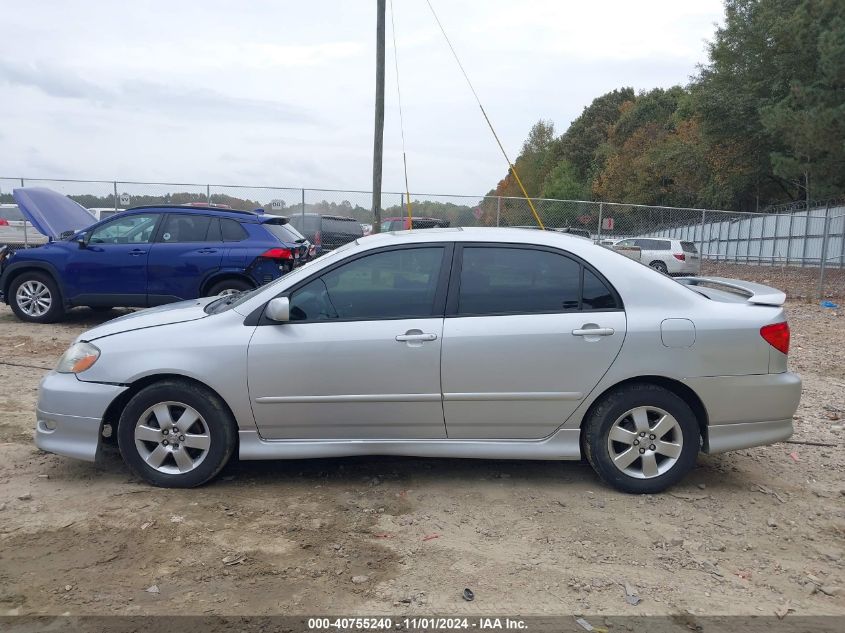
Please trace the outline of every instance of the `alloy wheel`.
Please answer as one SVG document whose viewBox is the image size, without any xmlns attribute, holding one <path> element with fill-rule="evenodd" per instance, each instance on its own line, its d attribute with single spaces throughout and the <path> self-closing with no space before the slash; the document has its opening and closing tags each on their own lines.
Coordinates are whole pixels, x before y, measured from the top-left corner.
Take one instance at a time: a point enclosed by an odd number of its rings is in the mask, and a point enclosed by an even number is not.
<svg viewBox="0 0 845 633">
<path fill-rule="evenodd" d="M 16 294 L 16 303 L 20 310 L 29 317 L 41 317 L 49 311 L 52 304 L 52 295 L 49 288 L 43 283 L 37 280 L 32 279 L 21 284 L 18 288 Z"/>
<path fill-rule="evenodd" d="M 152 468 L 159 472 L 167 474 L 182 474 L 192 471 L 200 465 L 207 455 L 210 447 L 210 438 L 209 427 L 198 411 L 183 403 L 170 401 L 153 405 L 142 414 L 136 423 L 134 431 L 135 446 L 142 459 Z"/>
<path fill-rule="evenodd" d="M 612 463 L 625 474 L 638 479 L 652 479 L 665 473 L 673 467 L 681 455 L 683 447 L 683 436 L 680 424 L 672 415 L 660 408 L 649 406 L 641 406 L 629 410 L 617 419 L 611 427 L 608 435 L 607 446 Z"/>
</svg>

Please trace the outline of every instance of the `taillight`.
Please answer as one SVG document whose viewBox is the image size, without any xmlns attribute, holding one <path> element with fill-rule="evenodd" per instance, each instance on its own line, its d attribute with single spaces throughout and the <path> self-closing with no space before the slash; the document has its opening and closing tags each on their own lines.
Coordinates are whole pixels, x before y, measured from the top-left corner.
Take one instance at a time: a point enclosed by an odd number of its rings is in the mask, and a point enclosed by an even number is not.
<svg viewBox="0 0 845 633">
<path fill-rule="evenodd" d="M 0 226 L 9 226 L 9 224 L 8 220 L 4 219 L 5 218 L 0 218 Z"/>
<path fill-rule="evenodd" d="M 685 261 L 686 257 L 684 253 L 679 253 L 681 254 L 673 254 L 673 255 L 677 260 L 681 261 Z"/>
<path fill-rule="evenodd" d="M 782 322 L 763 326 L 760 330 L 761 336 L 773 347 L 784 354 L 788 354 L 790 342 L 790 330 L 787 322 Z"/>
<path fill-rule="evenodd" d="M 314 236 L 314 244 L 317 246 L 321 246 L 322 242 L 321 241 L 321 232 L 317 231 Z"/>
<path fill-rule="evenodd" d="M 261 257 L 271 259 L 276 259 L 287 260 L 294 259 L 293 253 L 290 249 L 284 248 L 272 248 L 262 253 Z"/>
</svg>

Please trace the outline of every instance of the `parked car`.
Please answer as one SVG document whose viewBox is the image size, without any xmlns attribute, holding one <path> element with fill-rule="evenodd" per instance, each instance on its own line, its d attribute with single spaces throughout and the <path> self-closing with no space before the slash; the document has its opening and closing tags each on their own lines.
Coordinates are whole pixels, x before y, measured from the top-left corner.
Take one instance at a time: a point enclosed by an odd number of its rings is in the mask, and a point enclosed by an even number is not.
<svg viewBox="0 0 845 633">
<path fill-rule="evenodd" d="M 592 240 L 592 237 L 590 231 L 581 228 L 569 227 L 563 227 L 552 229 L 558 232 L 570 234 L 590 240 Z"/>
<path fill-rule="evenodd" d="M 437 218 L 412 216 L 412 221 L 411 223 L 406 215 L 405 217 L 391 217 L 383 220 L 381 226 L 381 231 L 385 232 L 407 230 L 411 228 L 415 229 L 446 228 L 450 226 L 450 221 Z"/>
<path fill-rule="evenodd" d="M 38 232 L 30 222 L 26 221 L 24 216 L 16 204 L 0 204 L 0 244 L 23 245 L 37 245 L 47 242 L 47 237 Z"/>
<path fill-rule="evenodd" d="M 800 377 L 787 371 L 789 329 L 782 306 L 786 295 L 772 288 L 743 281 L 709 278 L 672 279 L 586 240 L 549 231 L 469 228 L 372 235 L 319 258 L 266 286 L 233 297 L 205 298 L 127 315 L 82 333 L 40 385 L 35 443 L 45 451 L 95 461 L 104 442 L 114 440 L 129 468 L 151 484 L 170 487 L 192 487 L 212 479 L 238 450 L 239 459 L 311 458 L 366 454 L 519 459 L 588 460 L 603 480 L 625 492 L 656 493 L 679 481 L 694 466 L 699 452 L 719 453 L 788 439 L 801 391 Z"/>
<path fill-rule="evenodd" d="M 560 233 L 564 233 L 587 239 L 592 239 L 589 231 L 582 229 L 570 227 L 555 227 L 545 226 L 543 230 L 552 231 Z M 514 226 L 513 228 L 536 230 L 541 230 L 541 226 L 534 224 L 536 225 L 528 225 Z"/>
<path fill-rule="evenodd" d="M 323 254 L 355 240 L 363 236 L 363 230 L 359 222 L 351 217 L 324 215 L 313 213 L 293 213 L 290 217 L 290 223 L 317 247 L 317 254 Z"/>
<path fill-rule="evenodd" d="M 16 252 L 5 260 L 0 277 L 0 296 L 21 320 L 40 323 L 54 322 L 63 318 L 66 310 L 77 305 L 104 309 L 119 306 L 146 307 L 205 296 L 229 294 L 251 289 L 274 280 L 309 259 L 309 243 L 284 218 L 259 216 L 250 212 L 164 205 L 134 208 L 92 225 L 89 212 L 65 196 L 44 188 L 21 188 L 13 191 L 22 211 L 38 229 L 50 237 L 51 241 L 43 246 Z"/>
<path fill-rule="evenodd" d="M 88 208 L 88 210 L 94 217 L 96 221 L 104 220 L 112 216 L 126 210 L 123 208 L 118 208 L 116 209 L 112 207 L 103 208 L 101 207 L 96 207 L 92 208 Z"/>
<path fill-rule="evenodd" d="M 700 275 L 701 261 L 697 248 L 693 242 L 664 238 L 628 238 L 620 241 L 613 245 L 614 248 L 639 247 L 641 252 L 640 257 L 641 263 L 647 265 L 664 274 L 673 275 Z"/>
</svg>

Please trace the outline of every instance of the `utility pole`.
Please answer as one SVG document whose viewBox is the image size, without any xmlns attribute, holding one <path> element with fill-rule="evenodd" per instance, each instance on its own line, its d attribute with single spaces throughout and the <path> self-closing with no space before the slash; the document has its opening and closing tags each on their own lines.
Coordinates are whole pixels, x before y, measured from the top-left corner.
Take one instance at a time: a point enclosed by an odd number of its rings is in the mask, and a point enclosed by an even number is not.
<svg viewBox="0 0 845 633">
<path fill-rule="evenodd" d="M 383 148 L 384 111 L 385 69 L 385 22 L 386 0 L 377 0 L 376 67 L 375 123 L 374 130 L 372 205 L 373 217 L 373 232 L 378 233 L 381 229 L 381 200 Z"/>
</svg>

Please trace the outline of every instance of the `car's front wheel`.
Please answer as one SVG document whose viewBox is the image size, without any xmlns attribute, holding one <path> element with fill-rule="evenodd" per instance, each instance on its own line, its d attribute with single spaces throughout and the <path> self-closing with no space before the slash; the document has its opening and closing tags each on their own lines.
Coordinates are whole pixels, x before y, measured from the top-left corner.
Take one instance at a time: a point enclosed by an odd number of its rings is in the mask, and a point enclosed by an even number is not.
<svg viewBox="0 0 845 633">
<path fill-rule="evenodd" d="M 198 486 L 212 479 L 226 464 L 233 453 L 236 442 L 235 423 L 225 404 L 216 394 L 201 386 L 187 381 L 167 380 L 145 387 L 130 400 L 120 418 L 118 429 L 118 445 L 125 462 L 136 474 L 151 484 L 162 487 L 187 488 Z"/>
<path fill-rule="evenodd" d="M 52 323 L 62 319 L 65 312 L 60 291 L 56 282 L 50 275 L 40 272 L 32 271 L 22 273 L 13 280 L 9 289 L 10 304 L 13 311 L 18 318 L 23 321 L 37 323 Z"/>
<path fill-rule="evenodd" d="M 608 394 L 592 410 L 584 422 L 584 447 L 588 461 L 603 480 L 621 491 L 632 493 L 658 493 L 680 481 L 694 465 L 700 448 L 700 434 L 695 414 L 684 400 L 665 388 L 652 384 L 630 384 Z"/>
</svg>

